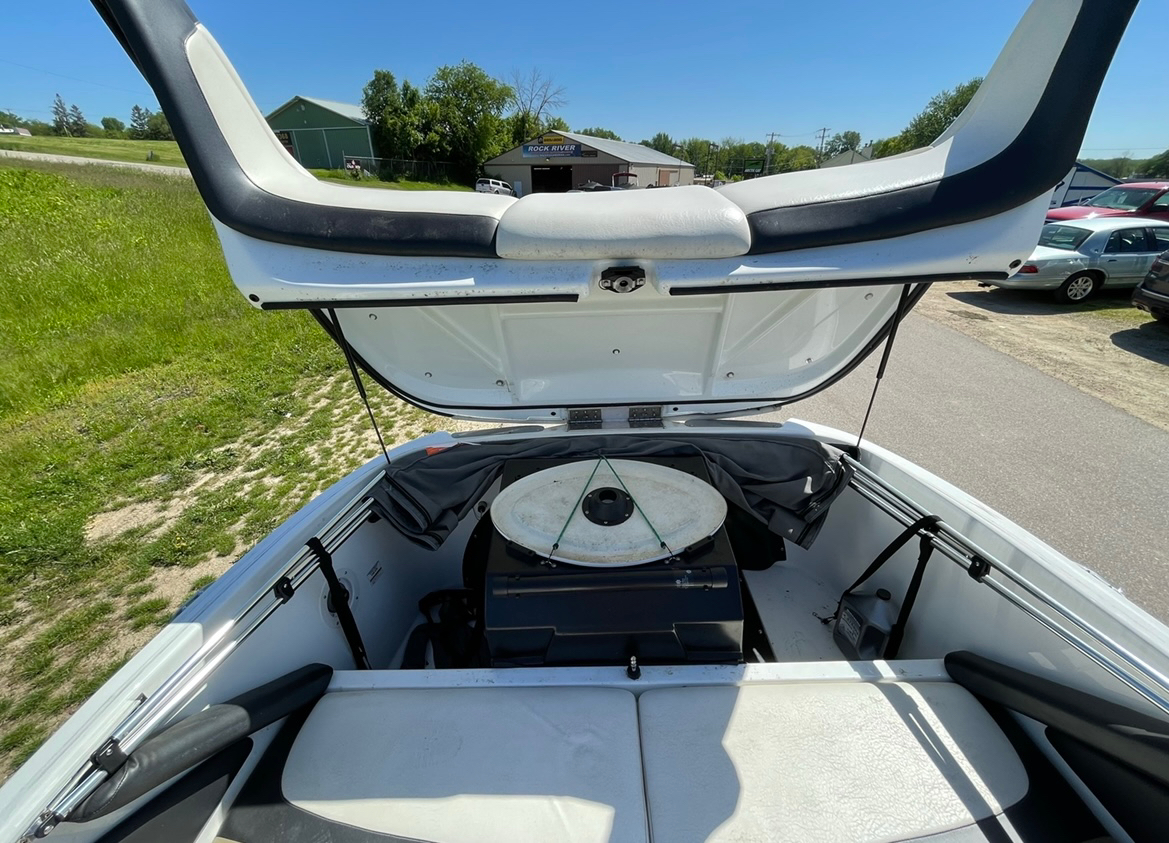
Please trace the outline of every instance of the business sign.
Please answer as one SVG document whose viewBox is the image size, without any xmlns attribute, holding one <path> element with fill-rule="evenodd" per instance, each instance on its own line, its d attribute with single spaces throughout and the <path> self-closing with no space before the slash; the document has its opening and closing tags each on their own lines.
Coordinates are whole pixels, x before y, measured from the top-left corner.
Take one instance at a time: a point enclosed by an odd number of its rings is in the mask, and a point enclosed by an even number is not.
<svg viewBox="0 0 1169 843">
<path fill-rule="evenodd" d="M 564 142 L 562 138 L 559 143 L 536 142 L 524 144 L 522 148 L 522 156 L 543 158 L 554 157 L 580 157 L 581 143 Z"/>
</svg>

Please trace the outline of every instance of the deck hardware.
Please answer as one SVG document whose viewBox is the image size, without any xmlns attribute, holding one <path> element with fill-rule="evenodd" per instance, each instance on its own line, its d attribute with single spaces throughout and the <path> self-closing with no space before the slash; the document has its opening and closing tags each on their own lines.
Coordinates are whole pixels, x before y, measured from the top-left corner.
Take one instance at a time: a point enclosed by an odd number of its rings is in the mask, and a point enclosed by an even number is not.
<svg viewBox="0 0 1169 843">
<path fill-rule="evenodd" d="M 992 565 L 988 560 L 980 556 L 976 555 L 971 560 L 970 565 L 967 571 L 970 577 L 976 581 L 981 583 L 989 575 L 992 570 Z"/>
<path fill-rule="evenodd" d="M 92 762 L 98 767 L 106 772 L 111 774 L 120 768 L 129 757 L 121 748 L 117 739 L 111 736 L 91 757 Z"/>
<path fill-rule="evenodd" d="M 319 567 L 327 582 L 330 596 L 339 622 L 354 659 L 357 670 L 367 670 L 371 668 L 362 639 L 349 603 L 350 593 L 341 582 L 336 573 L 331 555 L 319 538 L 314 536 L 307 541 L 306 546 L 317 558 Z"/>
<path fill-rule="evenodd" d="M 626 267 L 612 267 L 603 271 L 600 280 L 600 288 L 616 293 L 629 293 L 645 285 L 645 270 L 635 265 Z"/>
<path fill-rule="evenodd" d="M 639 679 L 641 675 L 641 670 L 638 664 L 636 656 L 634 655 L 630 657 L 629 663 L 626 669 L 626 673 L 629 679 L 635 681 Z"/>
<path fill-rule="evenodd" d="M 285 575 L 275 582 L 272 588 L 273 595 L 282 603 L 286 603 L 295 595 L 295 589 L 290 578 Z"/>
</svg>

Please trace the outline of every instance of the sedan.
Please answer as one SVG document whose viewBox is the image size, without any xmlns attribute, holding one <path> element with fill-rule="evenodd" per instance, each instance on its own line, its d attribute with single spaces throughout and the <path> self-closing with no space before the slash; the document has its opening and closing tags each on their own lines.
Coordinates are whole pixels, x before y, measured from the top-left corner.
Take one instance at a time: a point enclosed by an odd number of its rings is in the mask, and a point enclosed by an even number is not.
<svg viewBox="0 0 1169 843">
<path fill-rule="evenodd" d="M 1169 250 L 1157 257 L 1141 284 L 1134 290 L 1132 301 L 1136 307 L 1148 313 L 1162 323 L 1169 324 Z"/>
<path fill-rule="evenodd" d="M 1048 221 L 1064 221 L 1112 216 L 1136 216 L 1145 218 L 1169 220 L 1169 182 L 1163 181 L 1129 183 L 1115 186 L 1080 204 L 1050 209 L 1046 216 Z"/>
<path fill-rule="evenodd" d="M 1157 256 L 1169 248 L 1169 222 L 1125 217 L 1102 217 L 1062 223 L 1048 223 L 1043 227 L 1038 246 L 1013 277 L 992 284 L 1003 288 L 1052 290 L 1057 300 L 1066 303 L 1084 302 L 1101 288 L 1135 286 L 1144 278 Z"/>
</svg>

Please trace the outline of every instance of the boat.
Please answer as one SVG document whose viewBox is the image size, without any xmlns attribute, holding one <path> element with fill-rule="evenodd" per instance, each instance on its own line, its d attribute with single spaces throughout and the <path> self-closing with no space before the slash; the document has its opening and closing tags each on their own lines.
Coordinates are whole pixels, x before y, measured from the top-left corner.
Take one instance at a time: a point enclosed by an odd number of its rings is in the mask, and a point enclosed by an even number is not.
<svg viewBox="0 0 1169 843">
<path fill-rule="evenodd" d="M 1102 80 L 1136 0 L 1035 0 L 966 110 L 931 147 L 858 166 L 771 176 L 723 187 L 522 197 L 380 191 L 317 182 L 279 144 L 216 42 L 180 0 L 95 0 L 95 6 L 157 93 L 212 217 L 235 284 L 256 309 L 307 309 L 342 349 L 358 391 L 379 387 L 435 413 L 497 422 L 493 429 L 428 435 L 389 450 L 327 490 L 243 556 L 99 689 L 0 789 L 0 841 L 428 841 L 434 843 L 553 841 L 1161 841 L 1169 812 L 1169 630 L 1097 576 L 953 485 L 863 437 L 804 421 L 754 422 L 750 413 L 790 404 L 831 386 L 873 353 L 886 365 L 900 322 L 931 283 L 1006 279 L 1033 250 L 1054 187 L 1071 168 Z"/>
</svg>

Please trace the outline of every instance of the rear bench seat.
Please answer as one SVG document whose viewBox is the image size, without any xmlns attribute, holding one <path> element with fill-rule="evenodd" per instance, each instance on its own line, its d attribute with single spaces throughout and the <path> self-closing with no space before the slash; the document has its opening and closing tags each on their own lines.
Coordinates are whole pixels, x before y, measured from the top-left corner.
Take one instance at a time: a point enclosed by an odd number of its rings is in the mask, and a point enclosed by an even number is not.
<svg viewBox="0 0 1169 843">
<path fill-rule="evenodd" d="M 1027 795 L 1028 777 L 1012 746 L 980 704 L 960 686 L 944 682 L 815 682 L 650 689 L 638 698 L 622 688 L 526 688 L 386 689 L 332 693 L 318 703 L 295 740 L 282 775 L 283 798 L 299 817 L 346 831 L 344 840 L 407 840 L 435 843 L 550 843 L 554 841 L 688 843 L 692 841 L 906 841 L 937 835 L 930 843 L 1000 839 L 978 827 Z M 303 823 L 289 819 L 284 834 Z"/>
</svg>

